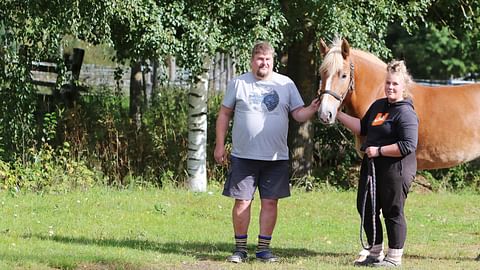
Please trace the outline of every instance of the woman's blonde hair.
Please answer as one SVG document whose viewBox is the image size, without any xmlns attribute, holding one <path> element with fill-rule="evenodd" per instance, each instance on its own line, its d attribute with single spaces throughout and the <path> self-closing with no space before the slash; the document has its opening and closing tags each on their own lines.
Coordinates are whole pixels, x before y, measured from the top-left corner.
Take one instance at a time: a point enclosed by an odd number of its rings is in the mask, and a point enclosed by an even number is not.
<svg viewBox="0 0 480 270">
<path fill-rule="evenodd" d="M 396 74 L 400 75 L 403 79 L 405 87 L 403 94 L 404 99 L 408 97 L 412 98 L 412 95 L 410 91 L 410 88 L 413 82 L 413 80 L 407 69 L 404 61 L 402 60 L 392 60 L 387 66 L 387 72 L 390 74 Z"/>
</svg>

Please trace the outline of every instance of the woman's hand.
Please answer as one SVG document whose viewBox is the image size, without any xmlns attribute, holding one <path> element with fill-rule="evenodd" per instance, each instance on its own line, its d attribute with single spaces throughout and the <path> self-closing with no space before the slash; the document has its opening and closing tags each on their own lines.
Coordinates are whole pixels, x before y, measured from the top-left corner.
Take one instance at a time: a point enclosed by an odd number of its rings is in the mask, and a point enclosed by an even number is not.
<svg viewBox="0 0 480 270">
<path fill-rule="evenodd" d="M 381 156 L 380 151 L 380 147 L 374 146 L 369 146 L 371 147 L 367 147 L 365 151 L 366 155 L 370 158 L 373 158 Z"/>
</svg>

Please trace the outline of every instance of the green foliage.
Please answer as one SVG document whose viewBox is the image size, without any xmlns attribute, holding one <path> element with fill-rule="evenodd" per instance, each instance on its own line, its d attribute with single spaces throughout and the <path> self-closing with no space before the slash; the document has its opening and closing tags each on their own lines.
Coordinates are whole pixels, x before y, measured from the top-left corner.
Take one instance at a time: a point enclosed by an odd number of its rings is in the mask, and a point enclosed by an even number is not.
<svg viewBox="0 0 480 270">
<path fill-rule="evenodd" d="M 115 50 L 115 60 L 123 63 L 161 59 L 171 55 L 176 56 L 179 64 L 197 74 L 202 71 L 203 59 L 217 51 L 229 52 L 235 56 L 237 72 L 247 69 L 251 45 L 258 39 L 267 39 L 276 47 L 287 50 L 290 45 L 310 31 L 316 34 L 316 40 L 307 40 L 311 46 L 321 37 L 330 39 L 337 35 L 346 36 L 354 47 L 365 49 L 385 58 L 390 54 L 384 43 L 388 28 L 394 21 L 409 32 L 415 30 L 419 22 L 430 19 L 432 12 L 425 17 L 425 13 L 432 4 L 445 15 L 447 25 L 430 27 L 432 42 L 422 54 L 448 54 L 443 63 L 444 69 L 432 67 L 428 71 L 459 72 L 478 69 L 478 3 L 462 1 L 350 1 L 265 1 L 241 0 L 216 1 L 180 0 L 171 1 L 133 0 L 126 1 L 106 0 L 29 1 L 7 0 L 0 2 L 0 157 L 5 162 L 5 168 L 16 171 L 17 166 L 37 166 L 30 160 L 41 160 L 52 165 L 51 169 L 33 168 L 45 175 L 55 175 L 57 168 L 68 167 L 58 159 L 70 160 L 103 171 L 108 184 L 126 185 L 136 181 L 147 181 L 162 185 L 167 183 L 181 184 L 185 175 L 185 161 L 187 157 L 187 115 L 188 107 L 185 89 L 163 90 L 153 100 L 151 109 L 145 110 L 144 127 L 137 131 L 129 119 L 124 97 L 109 92 L 84 97 L 75 107 L 63 110 L 61 106 L 53 112 L 42 115 L 36 107 L 36 90 L 30 82 L 30 62 L 41 60 L 54 60 L 61 68 L 59 86 L 64 79 L 64 69 L 61 52 L 69 37 L 91 43 L 111 45 Z M 358 161 L 348 139 L 338 136 L 336 127 L 315 127 L 316 155 L 316 174 L 305 181 L 305 186 L 319 183 L 352 187 L 352 169 Z M 224 179 L 225 168 L 216 166 L 212 160 L 214 143 L 214 125 L 220 99 L 213 97 L 208 114 L 208 172 L 210 179 L 220 182 Z M 445 39 L 448 33 L 454 33 L 458 40 Z M 32 189 L 45 187 L 40 178 L 38 186 L 32 183 Z M 69 143 L 68 152 L 64 151 L 64 141 Z M 455 186 L 464 186 L 458 177 Z M 458 14 L 463 15 L 456 25 Z M 419 57 L 422 64 L 429 62 Z M 471 62 L 464 61 L 470 56 Z"/>
<path fill-rule="evenodd" d="M 20 157 L 24 164 L 29 159 L 30 149 L 38 145 L 36 132 L 37 126 L 42 125 L 36 121 L 44 117 L 35 118 L 38 111 L 35 104 L 37 99 L 36 90 L 31 83 L 30 74 L 32 61 L 55 61 L 59 67 L 58 88 L 65 79 L 65 68 L 61 53 L 64 36 L 70 34 L 75 37 L 81 36 L 90 41 L 99 41 L 105 39 L 105 21 L 111 16 L 103 16 L 111 12 L 111 2 L 86 0 L 80 1 L 61 1 L 53 3 L 46 1 L 28 1 L 6 0 L 0 2 L 0 118 L 0 131 L 1 145 L 3 149 L 1 159 L 13 161 Z M 91 27 L 91 22 L 98 23 Z"/>
<path fill-rule="evenodd" d="M 99 182 L 100 177 L 95 172 L 88 168 L 84 162 L 77 162 L 69 159 L 69 144 L 65 143 L 62 148 L 55 150 L 51 148 L 48 144 L 44 144 L 40 150 L 31 149 L 30 156 L 33 158 L 27 162 L 17 161 L 11 164 L 0 161 L 0 182 L 3 189 L 10 190 L 24 190 L 39 192 L 45 192 L 64 193 L 76 189 L 86 189 L 91 188 L 94 184 Z"/>
<path fill-rule="evenodd" d="M 135 137 L 130 135 L 134 130 L 128 118 L 128 109 L 123 106 L 123 97 L 106 89 L 91 90 L 97 94 L 93 95 L 83 96 L 76 106 L 66 111 L 62 123 L 61 133 L 64 137 L 63 139 L 72 145 L 71 154 L 77 159 L 87 158 L 90 166 L 97 167 L 105 174 L 108 184 L 115 184 L 122 185 L 123 178 L 127 175 L 131 168 L 129 153 L 130 138 L 135 141 Z M 131 148 L 132 153 L 138 149 Z"/>
<path fill-rule="evenodd" d="M 0 48 L 0 135 L 2 151 L 0 152 L 2 160 L 14 160 L 18 157 L 24 159 L 29 147 L 31 147 L 34 139 L 35 123 L 34 118 L 35 90 L 28 80 L 29 76 L 28 62 L 29 58 L 25 51 L 20 52 L 18 44 L 14 42 L 10 42 L 12 35 L 0 18 L 0 42 L 2 45 Z"/>
<path fill-rule="evenodd" d="M 447 80 L 453 77 L 459 77 L 467 75 L 469 73 L 478 73 L 480 70 L 480 55 L 477 53 L 480 48 L 480 44 L 478 40 L 480 33 L 480 2 L 476 1 L 456 1 L 436 1 L 429 9 L 424 21 L 420 22 L 418 31 L 408 33 L 403 30 L 397 25 L 392 25 L 388 39 L 389 47 L 391 47 L 395 57 L 405 59 L 413 76 L 417 78 Z"/>
<path fill-rule="evenodd" d="M 432 170 L 419 172 L 429 181 L 432 186 L 433 190 L 438 191 L 452 191 L 467 190 L 480 191 L 480 163 L 474 161 L 473 162 L 465 163 L 451 168 Z"/>
<path fill-rule="evenodd" d="M 415 35 L 410 36 L 398 29 L 396 44 L 391 45 L 394 53 L 399 58 L 405 59 L 412 74 L 415 78 L 446 80 L 463 76 L 469 73 L 474 73 L 480 71 L 479 65 L 480 57 L 474 52 L 478 51 L 480 45 L 473 41 L 471 35 L 466 35 L 462 39 L 452 36 L 452 30 L 447 26 L 440 26 L 432 24 L 426 28 L 422 27 Z M 475 30 L 479 33 L 480 29 Z"/>
<path fill-rule="evenodd" d="M 332 0 L 324 1 L 318 1 L 314 0 L 306 1 L 282 1 L 285 16 L 290 24 L 284 29 L 287 40 L 293 40 L 300 39 L 310 28 L 317 35 L 316 39 L 310 42 L 317 42 L 321 38 L 332 41 L 334 37 L 339 35 L 347 38 L 354 47 L 367 50 L 380 56 L 386 58 L 391 54 L 385 43 L 388 27 L 392 22 L 397 21 L 408 31 L 412 31 L 417 27 L 415 18 L 422 19 L 424 14 L 433 1 L 429 0 L 415 1 L 380 1 L 376 0 L 358 1 L 354 0 L 344 1 L 336 1 Z"/>
<path fill-rule="evenodd" d="M 145 113 L 144 122 L 144 143 L 148 144 L 140 147 L 144 153 L 144 167 L 143 172 L 139 171 L 139 173 L 152 178 L 157 184 L 162 185 L 173 182 L 178 183 L 182 181 L 186 174 L 186 162 L 188 150 L 188 120 L 188 107 L 187 103 L 188 97 L 188 91 L 180 88 L 168 88 L 157 91 L 158 95 L 152 101 L 152 105 L 149 110 Z"/>
<path fill-rule="evenodd" d="M 337 124 L 330 126 L 326 126 L 317 121 L 314 126 L 314 134 L 315 150 L 314 157 L 315 161 L 314 166 L 314 172 L 315 180 L 311 182 L 312 187 L 321 186 L 332 186 L 343 189 L 348 189 L 356 186 L 359 174 L 358 169 L 360 159 L 357 154 L 354 147 L 352 133 L 341 125 Z"/>
</svg>

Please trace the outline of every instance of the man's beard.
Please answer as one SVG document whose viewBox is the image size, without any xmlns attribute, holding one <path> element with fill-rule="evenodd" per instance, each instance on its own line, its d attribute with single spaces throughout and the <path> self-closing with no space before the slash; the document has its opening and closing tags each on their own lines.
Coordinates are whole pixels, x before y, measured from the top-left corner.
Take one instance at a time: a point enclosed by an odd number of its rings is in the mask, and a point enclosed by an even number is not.
<svg viewBox="0 0 480 270">
<path fill-rule="evenodd" d="M 261 69 L 258 69 L 256 73 L 257 77 L 263 78 L 267 77 L 269 73 L 268 70 L 265 70 L 265 71 Z"/>
</svg>

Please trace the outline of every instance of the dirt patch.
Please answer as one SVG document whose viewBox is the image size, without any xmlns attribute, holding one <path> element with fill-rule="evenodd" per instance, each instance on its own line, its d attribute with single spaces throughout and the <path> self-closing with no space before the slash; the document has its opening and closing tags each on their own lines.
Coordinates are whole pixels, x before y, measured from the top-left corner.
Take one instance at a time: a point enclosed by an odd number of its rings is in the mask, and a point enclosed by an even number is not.
<svg viewBox="0 0 480 270">
<path fill-rule="evenodd" d="M 429 193 L 433 192 L 433 189 L 431 185 L 424 176 L 417 174 L 415 179 L 413 183 L 412 184 L 411 191 L 413 192 L 422 194 Z"/>
</svg>

